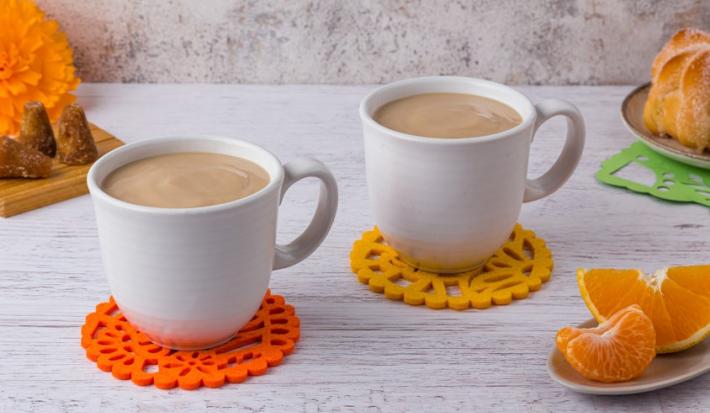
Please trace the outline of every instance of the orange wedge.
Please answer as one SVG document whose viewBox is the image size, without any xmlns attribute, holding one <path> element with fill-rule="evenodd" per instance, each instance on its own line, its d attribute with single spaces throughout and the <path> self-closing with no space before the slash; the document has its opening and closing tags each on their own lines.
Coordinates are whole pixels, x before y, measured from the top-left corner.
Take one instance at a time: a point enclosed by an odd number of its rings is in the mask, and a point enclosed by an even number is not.
<svg viewBox="0 0 710 413">
<path fill-rule="evenodd" d="M 680 351 L 696 345 L 710 334 L 710 265 L 672 267 L 660 270 L 652 275 L 647 275 L 637 269 L 622 270 L 608 269 L 579 269 L 576 274 L 581 295 L 597 322 L 602 323 L 619 310 L 633 304 L 639 305 L 652 322 L 656 333 L 656 352 L 665 353 Z"/>
<path fill-rule="evenodd" d="M 587 379 L 609 383 L 626 381 L 640 376 L 655 357 L 655 334 L 652 322 L 638 305 L 632 305 L 617 312 L 606 321 L 594 328 L 582 328 L 566 327 L 557 332 L 556 343 L 558 349 L 574 369 Z"/>
</svg>

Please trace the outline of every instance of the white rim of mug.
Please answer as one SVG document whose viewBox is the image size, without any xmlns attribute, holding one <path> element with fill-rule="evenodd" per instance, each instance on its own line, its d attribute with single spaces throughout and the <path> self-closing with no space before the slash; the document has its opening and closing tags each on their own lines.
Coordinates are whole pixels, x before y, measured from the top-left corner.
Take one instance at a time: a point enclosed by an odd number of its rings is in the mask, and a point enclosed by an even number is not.
<svg viewBox="0 0 710 413">
<path fill-rule="evenodd" d="M 359 113 L 362 121 L 379 131 L 403 140 L 432 145 L 454 145 L 469 144 L 473 142 L 478 142 L 482 143 L 500 139 L 514 135 L 530 126 L 536 118 L 536 110 L 530 99 L 520 92 L 506 85 L 484 79 L 459 76 L 428 76 L 401 80 L 383 85 L 368 93 L 362 100 L 359 107 Z M 404 133 L 386 127 L 376 122 L 367 112 L 366 106 L 374 96 L 392 89 L 408 85 L 429 82 L 457 82 L 475 86 L 480 85 L 501 89 L 518 96 L 524 100 L 529 107 L 530 115 L 523 119 L 521 123 L 510 129 L 493 134 L 461 138 L 434 138 Z M 512 107 L 510 103 L 498 98 L 491 98 L 507 105 Z M 513 107 L 515 111 L 522 117 L 519 111 Z M 385 104 L 393 100 L 388 100 Z"/>
<path fill-rule="evenodd" d="M 278 184 L 283 181 L 284 171 L 280 160 L 271 152 L 255 144 L 239 139 L 216 135 L 188 135 L 184 136 L 176 136 L 153 138 L 127 144 L 110 151 L 98 159 L 91 167 L 87 175 L 87 182 L 90 194 L 116 207 L 142 213 L 166 215 L 193 215 L 219 212 L 224 210 L 249 205 L 276 188 Z M 220 142 L 227 145 L 237 145 L 250 148 L 263 153 L 277 165 L 276 172 L 273 176 L 269 172 L 270 180 L 266 186 L 253 194 L 231 201 L 214 205 L 186 208 L 168 208 L 139 205 L 117 199 L 104 191 L 96 179 L 97 172 L 105 162 L 126 152 L 145 145 L 165 143 L 188 140 Z M 265 167 L 252 159 L 247 159 L 263 168 Z M 164 152 L 168 154 L 172 152 Z"/>
</svg>

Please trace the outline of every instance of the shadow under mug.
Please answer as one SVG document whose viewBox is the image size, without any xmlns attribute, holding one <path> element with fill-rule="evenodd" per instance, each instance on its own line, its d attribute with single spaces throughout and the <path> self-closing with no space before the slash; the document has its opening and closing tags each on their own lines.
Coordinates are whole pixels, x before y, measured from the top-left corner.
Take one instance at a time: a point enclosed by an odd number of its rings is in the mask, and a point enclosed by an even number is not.
<svg viewBox="0 0 710 413">
<path fill-rule="evenodd" d="M 309 256 L 324 240 L 334 220 L 338 196 L 336 182 L 332 174 L 321 162 L 311 159 L 300 159 L 284 165 L 272 154 L 259 146 L 239 140 L 221 137 L 197 136 L 153 139 L 125 145 L 103 156 L 90 169 L 87 180 L 94 206 L 104 267 L 112 293 L 121 311 L 129 321 L 156 343 L 162 346 L 184 350 L 207 348 L 228 341 L 257 311 L 268 287 L 272 270 L 294 265 Z M 153 156 L 178 152 L 204 152 L 226 154 L 255 162 L 268 172 L 270 180 L 266 187 L 249 196 L 222 204 L 192 208 L 159 208 L 136 205 L 113 198 L 101 189 L 101 182 L 114 170 L 130 162 Z M 292 184 L 306 177 L 317 177 L 321 182 L 318 204 L 314 217 L 304 233 L 287 245 L 275 245 L 278 208 L 284 193 Z"/>
<path fill-rule="evenodd" d="M 473 78 L 443 76 L 417 78 L 400 81 L 377 88 L 362 100 L 359 111 L 363 127 L 369 199 L 375 222 L 387 243 L 397 250 L 405 261 L 423 270 L 446 273 L 480 270 L 485 262 L 509 237 L 518 219 L 522 203 L 545 197 L 559 189 L 575 170 L 583 151 L 585 132 L 583 117 L 575 106 L 565 101 L 555 99 L 533 104 L 527 97 L 511 88 L 494 82 Z M 383 105 L 394 100 L 422 93 L 458 93 L 478 95 L 505 103 L 520 114 L 522 122 L 509 130 L 482 137 L 449 139 L 421 137 L 395 131 L 378 124 L 373 118 L 374 112 Z M 567 137 L 560 156 L 547 172 L 535 180 L 527 179 L 528 159 L 534 134 L 542 123 L 557 114 L 567 117 Z"/>
</svg>

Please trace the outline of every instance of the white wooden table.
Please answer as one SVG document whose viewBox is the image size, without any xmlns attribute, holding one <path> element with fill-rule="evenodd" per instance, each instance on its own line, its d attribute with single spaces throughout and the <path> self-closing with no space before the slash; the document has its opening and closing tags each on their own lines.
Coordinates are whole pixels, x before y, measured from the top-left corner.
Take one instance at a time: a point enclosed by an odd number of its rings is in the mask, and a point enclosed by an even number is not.
<svg viewBox="0 0 710 413">
<path fill-rule="evenodd" d="M 655 393 L 613 398 L 578 395 L 553 383 L 546 373 L 546 359 L 558 327 L 590 318 L 577 290 L 574 271 L 578 266 L 638 267 L 650 271 L 666 265 L 708 262 L 710 247 L 709 209 L 695 205 L 675 205 L 599 184 L 593 176 L 602 160 L 633 141 L 619 120 L 618 107 L 629 87 L 520 87 L 535 100 L 551 97 L 566 98 L 579 106 L 586 118 L 589 142 L 580 168 L 567 185 L 551 197 L 524 206 L 520 221 L 546 239 L 557 263 L 551 281 L 526 300 L 482 311 L 436 311 L 389 301 L 358 283 L 349 270 L 348 255 L 352 242 L 373 223 L 369 215 L 357 104 L 371 86 L 82 85 L 78 96 L 93 121 L 127 142 L 158 136 L 207 133 L 239 137 L 265 146 L 285 161 L 306 155 L 321 159 L 333 170 L 340 184 L 341 202 L 334 228 L 322 247 L 302 264 L 273 274 L 272 291 L 285 295 L 302 319 L 302 339 L 284 364 L 242 384 L 190 392 L 139 387 L 102 372 L 86 358 L 78 340 L 85 314 L 110 294 L 102 270 L 91 201 L 87 196 L 0 221 L 0 412 L 114 411 L 135 412 L 218 411 L 331 412 L 478 411 L 614 411 L 643 412 L 708 411 L 710 407 L 710 375 Z M 310 218 L 317 187 L 312 181 L 290 190 L 282 208 L 279 237 L 283 242 L 299 233 Z M 559 152 L 564 123 L 558 120 L 545 127 L 533 146 L 531 174 L 541 173 Z"/>
</svg>

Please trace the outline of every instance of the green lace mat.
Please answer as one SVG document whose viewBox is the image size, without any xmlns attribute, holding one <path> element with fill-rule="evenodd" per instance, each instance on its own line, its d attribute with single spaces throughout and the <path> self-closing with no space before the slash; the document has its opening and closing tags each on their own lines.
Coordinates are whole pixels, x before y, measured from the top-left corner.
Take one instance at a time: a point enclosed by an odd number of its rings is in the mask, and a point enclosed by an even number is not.
<svg viewBox="0 0 710 413">
<path fill-rule="evenodd" d="M 710 207 L 710 170 L 700 168 L 684 164 L 658 154 L 640 142 L 636 142 L 603 162 L 595 177 L 600 181 L 609 185 L 625 188 L 635 192 L 647 194 L 664 200 L 680 202 L 693 202 Z M 633 164 L 639 165 L 651 171 L 655 176 L 655 181 L 651 186 L 617 175 L 623 170 Z"/>
</svg>

